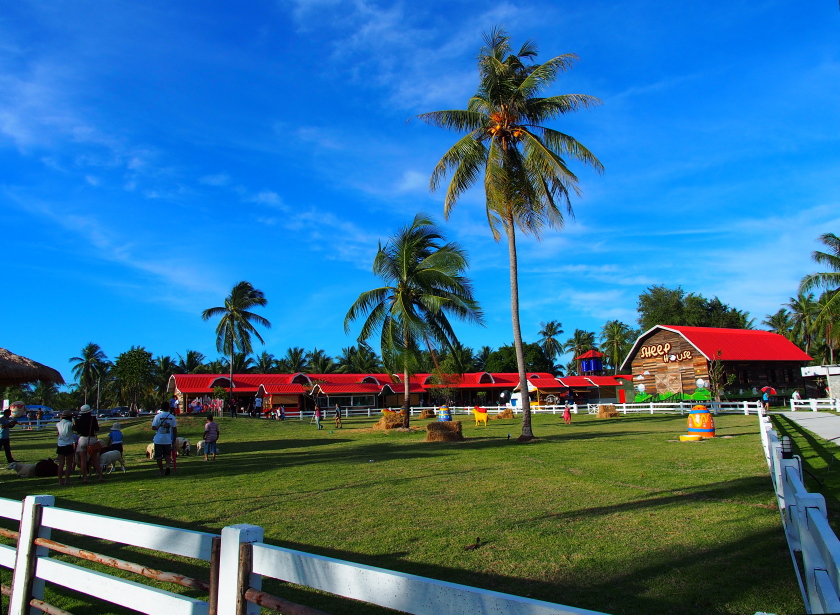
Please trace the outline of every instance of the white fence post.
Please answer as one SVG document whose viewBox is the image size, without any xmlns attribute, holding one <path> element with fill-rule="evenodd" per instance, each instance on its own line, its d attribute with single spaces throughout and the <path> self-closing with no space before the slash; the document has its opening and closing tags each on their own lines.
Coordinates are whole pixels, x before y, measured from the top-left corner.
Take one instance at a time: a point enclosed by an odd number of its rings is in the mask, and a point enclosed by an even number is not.
<svg viewBox="0 0 840 615">
<path fill-rule="evenodd" d="M 41 613 L 36 608 L 28 606 L 31 597 L 43 599 L 44 581 L 39 579 L 35 578 L 35 565 L 37 556 L 48 556 L 48 549 L 41 547 L 36 547 L 33 542 L 37 537 L 50 539 L 50 528 L 41 526 L 41 507 L 54 505 L 54 496 L 48 495 L 28 496 L 24 499 L 20 524 L 20 532 L 18 542 L 12 586 L 12 592 L 9 604 L 8 615 L 20 615 Z"/>
<path fill-rule="evenodd" d="M 262 542 L 264 531 L 262 527 L 246 524 L 224 527 L 221 533 L 220 569 L 219 577 L 218 613 L 236 613 L 237 601 L 239 596 L 246 589 L 238 587 L 239 571 L 239 544 L 244 543 Z M 252 573 L 249 583 L 254 589 L 261 590 L 262 577 Z M 259 605 L 248 603 L 247 615 L 260 615 Z"/>
</svg>

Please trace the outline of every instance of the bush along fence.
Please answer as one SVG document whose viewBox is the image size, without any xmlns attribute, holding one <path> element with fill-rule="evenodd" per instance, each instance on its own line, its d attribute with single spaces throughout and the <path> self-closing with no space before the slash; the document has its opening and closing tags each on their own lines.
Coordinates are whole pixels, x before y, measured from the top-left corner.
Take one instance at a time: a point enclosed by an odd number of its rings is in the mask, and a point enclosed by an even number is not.
<svg viewBox="0 0 840 615">
<path fill-rule="evenodd" d="M 0 544 L 0 566 L 13 570 L 11 587 L 2 586 L 2 594 L 9 597 L 9 615 L 44 612 L 50 615 L 71 615 L 62 609 L 43 601 L 45 585 L 58 586 L 146 614 L 189 615 L 259 615 L 262 607 L 294 615 L 325 615 L 317 610 L 262 591 L 263 578 L 272 578 L 316 589 L 342 597 L 418 615 L 443 615 L 450 613 L 509 615 L 600 615 L 596 612 L 412 575 L 265 544 L 261 526 L 237 525 L 223 528 L 220 535 L 56 508 L 51 495 L 32 495 L 21 501 L 0 499 L 0 517 L 20 522 L 18 531 L 0 528 L 0 535 L 16 541 L 16 546 Z M 209 563 L 209 578 L 201 581 L 176 572 L 166 572 L 92 552 L 92 538 L 151 550 L 164 559 L 172 555 Z M 53 551 L 138 575 L 144 582 L 130 580 L 50 557 Z M 208 596 L 204 599 L 178 594 L 153 585 L 149 582 L 174 583 L 191 589 L 193 594 Z M 84 549 L 51 540 L 51 530 L 66 532 L 78 538 Z"/>
<path fill-rule="evenodd" d="M 825 500 L 822 495 L 809 493 L 804 487 L 801 457 L 792 454 L 790 443 L 785 437 L 781 442 L 768 417 L 759 416 L 760 428 L 763 448 L 773 482 L 787 540 L 805 606 L 808 613 L 840 613 L 840 542 L 828 524 Z"/>
</svg>

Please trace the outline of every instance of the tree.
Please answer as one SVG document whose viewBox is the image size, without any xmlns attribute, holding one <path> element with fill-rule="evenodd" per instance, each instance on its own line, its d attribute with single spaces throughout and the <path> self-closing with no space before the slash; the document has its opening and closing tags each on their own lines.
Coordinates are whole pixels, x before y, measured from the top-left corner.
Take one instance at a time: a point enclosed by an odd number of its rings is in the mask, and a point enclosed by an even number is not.
<svg viewBox="0 0 840 615">
<path fill-rule="evenodd" d="M 830 290 L 840 289 L 840 237 L 832 233 L 825 233 L 818 238 L 826 247 L 828 251 L 812 251 L 812 259 L 818 264 L 823 266 L 827 271 L 809 274 L 803 278 L 800 284 L 800 294 L 819 288 Z M 838 300 L 836 295 L 825 306 L 833 306 Z"/>
<path fill-rule="evenodd" d="M 638 320 L 643 332 L 657 325 L 662 325 L 731 328 L 747 329 L 752 328 L 753 322 L 748 313 L 729 306 L 716 297 L 710 300 L 699 294 L 687 293 L 679 286 L 673 290 L 661 285 L 653 285 L 640 295 L 637 304 Z"/>
<path fill-rule="evenodd" d="M 768 327 L 770 331 L 783 336 L 790 340 L 792 337 L 792 324 L 790 314 L 786 308 L 780 308 L 777 312 L 772 315 L 767 315 L 762 322 L 764 326 Z"/>
<path fill-rule="evenodd" d="M 154 369 L 155 365 L 151 354 L 142 347 L 133 347 L 129 350 L 119 355 L 115 361 L 112 371 L 124 395 L 130 400 L 133 408 L 138 408 L 138 397 L 148 395 L 154 381 Z"/>
<path fill-rule="evenodd" d="M 562 352 L 562 344 L 557 338 L 564 333 L 562 325 L 559 321 L 553 320 L 546 323 L 540 323 L 541 328 L 538 334 L 540 338 L 539 342 L 547 357 L 553 362 Z"/>
<path fill-rule="evenodd" d="M 185 356 L 178 355 L 179 359 L 177 363 L 177 368 L 180 373 L 185 374 L 200 373 L 200 371 L 204 366 L 204 362 L 207 358 L 201 353 L 194 350 L 187 350 Z"/>
<path fill-rule="evenodd" d="M 304 349 L 300 347 L 291 347 L 287 349 L 286 354 L 283 358 L 279 360 L 278 365 L 281 372 L 292 373 L 305 372 L 307 368 L 306 353 Z"/>
<path fill-rule="evenodd" d="M 254 365 L 254 369 L 256 373 L 265 374 L 274 373 L 277 368 L 277 363 L 278 363 L 273 354 L 268 353 L 267 351 L 263 351 L 258 357 Z"/>
<path fill-rule="evenodd" d="M 579 329 L 575 329 L 573 335 L 563 345 L 563 352 L 572 353 L 572 363 L 575 363 L 577 357 L 594 348 L 595 344 L 595 333 Z M 577 373 L 581 370 L 576 369 Z"/>
<path fill-rule="evenodd" d="M 306 355 L 308 366 L 307 373 L 312 374 L 326 374 L 333 373 L 337 367 L 333 358 L 326 354 L 327 353 L 323 350 L 315 348 Z"/>
<path fill-rule="evenodd" d="M 618 375 L 618 369 L 621 362 L 622 358 L 626 356 L 634 340 L 637 336 L 635 331 L 629 326 L 624 323 L 617 320 L 611 320 L 606 322 L 600 334 L 601 340 L 601 349 L 606 355 L 607 362 L 613 366 L 614 370 L 614 374 Z"/>
<path fill-rule="evenodd" d="M 253 358 L 242 352 L 234 352 L 234 362 L 232 366 L 228 365 L 229 358 L 219 359 L 227 365 L 231 374 L 236 373 L 242 374 L 253 373 L 256 364 Z"/>
<path fill-rule="evenodd" d="M 383 247 L 380 243 L 373 265 L 373 273 L 384 282 L 384 286 L 362 293 L 349 309 L 344 320 L 345 331 L 349 332 L 350 324 L 358 318 L 366 317 L 357 340 L 366 340 L 379 331 L 383 360 L 386 365 L 399 365 L 402 369 L 404 389 L 403 426 L 409 427 L 410 385 L 409 376 L 417 360 L 421 346 L 441 345 L 451 351 L 458 341 L 449 321 L 450 316 L 470 322 L 483 323 L 483 315 L 472 294 L 471 282 L 460 274 L 467 268 L 467 256 L 456 243 L 444 243 L 444 237 L 428 216 L 418 213 L 411 224 L 399 230 Z"/>
<path fill-rule="evenodd" d="M 793 335 L 793 341 L 801 346 L 806 354 L 810 354 L 813 337 L 813 329 L 819 309 L 814 297 L 813 293 L 807 293 L 800 291 L 796 297 L 791 297 L 786 307 L 790 309 Z"/>
<path fill-rule="evenodd" d="M 233 386 L 234 351 L 238 349 L 247 355 L 252 353 L 251 335 L 256 336 L 262 344 L 264 342 L 252 322 L 270 329 L 271 324 L 267 319 L 250 311 L 256 307 L 263 307 L 268 303 L 262 291 L 255 289 L 248 281 L 241 281 L 234 286 L 230 294 L 225 300 L 224 306 L 209 308 L 202 313 L 202 319 L 206 321 L 212 318 L 221 317 L 216 329 L 216 347 L 219 352 L 227 352 L 229 358 L 230 378 L 231 390 Z"/>
<path fill-rule="evenodd" d="M 515 373 L 517 369 L 516 349 L 511 345 L 504 345 L 491 353 L 487 360 L 485 371 L 496 373 Z M 554 373 L 556 369 L 552 361 L 548 358 L 543 349 L 538 343 L 524 344 L 524 351 L 526 372 L 541 372 Z"/>
<path fill-rule="evenodd" d="M 80 356 L 71 358 L 70 362 L 76 362 L 72 367 L 72 373 L 82 389 L 84 394 L 84 403 L 87 404 L 88 400 L 88 391 L 96 386 L 106 368 L 108 362 L 107 357 L 98 344 L 91 342 L 82 349 Z"/>
<path fill-rule="evenodd" d="M 379 373 L 382 369 L 381 361 L 374 351 L 365 343 L 361 342 L 356 346 L 344 347 L 340 356 L 337 361 L 339 366 L 337 370 L 340 373 L 354 373 L 358 374 L 373 373 Z"/>
<path fill-rule="evenodd" d="M 154 361 L 153 379 L 156 391 L 161 398 L 166 395 L 168 387 L 169 380 L 172 374 L 178 371 L 177 365 L 170 356 L 159 356 Z"/>
<path fill-rule="evenodd" d="M 493 351 L 492 347 L 486 346 L 482 346 L 475 356 L 475 366 L 476 370 L 481 371 L 489 371 L 487 368 L 487 363 L 489 358 Z"/>
<path fill-rule="evenodd" d="M 564 214 L 573 215 L 569 191 L 579 194 L 578 179 L 567 166 L 564 156 L 574 158 L 600 172 L 604 167 L 589 150 L 571 136 L 547 127 L 546 122 L 576 110 L 600 104 L 598 99 L 588 95 L 574 94 L 543 97 L 538 95 L 556 80 L 560 73 L 569 69 L 576 58 L 573 54 L 560 55 L 542 64 L 534 63 L 538 50 L 533 42 L 527 41 L 516 54 L 512 52 L 509 36 L 502 29 L 493 29 L 486 38 L 478 59 L 479 85 L 476 93 L 469 101 L 466 110 L 448 110 L 422 114 L 418 117 L 427 123 L 450 130 L 467 133 L 446 152 L 433 171 L 429 186 L 434 191 L 451 172 L 444 203 L 444 212 L 447 219 L 459 197 L 483 177 L 487 217 L 494 237 L 498 242 L 503 231 L 507 239 L 510 273 L 512 328 L 521 390 L 527 395 L 527 381 L 519 311 L 518 265 L 516 246 L 516 231 L 539 238 L 544 228 L 563 228 Z M 522 442 L 534 438 L 529 404 L 523 403 Z"/>
</svg>

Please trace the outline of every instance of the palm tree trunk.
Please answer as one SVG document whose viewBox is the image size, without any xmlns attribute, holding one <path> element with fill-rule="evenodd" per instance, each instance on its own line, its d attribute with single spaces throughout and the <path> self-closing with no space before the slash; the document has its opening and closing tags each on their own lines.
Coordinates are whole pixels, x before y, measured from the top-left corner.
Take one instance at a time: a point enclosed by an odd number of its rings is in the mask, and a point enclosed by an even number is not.
<svg viewBox="0 0 840 615">
<path fill-rule="evenodd" d="M 229 403 L 235 408 L 234 398 L 233 393 L 233 377 L 234 365 L 233 367 L 234 355 L 233 326 L 231 323 L 230 340 L 230 364 L 229 397 Z M 236 413 L 234 409 L 234 417 Z"/>
<path fill-rule="evenodd" d="M 514 221 L 510 216 L 505 225 L 508 241 L 510 272 L 511 302 L 512 321 L 515 351 L 519 375 L 520 397 L 522 404 L 523 417 L 522 426 L 522 433 L 518 441 L 528 441 L 534 439 L 531 422 L 530 402 L 528 390 L 528 385 L 521 332 L 519 313 L 518 271 Z"/>
<path fill-rule="evenodd" d="M 409 372 L 407 364 L 406 364 L 403 371 L 404 389 L 403 416 L 403 427 L 408 429 L 410 424 L 410 391 Z"/>
</svg>

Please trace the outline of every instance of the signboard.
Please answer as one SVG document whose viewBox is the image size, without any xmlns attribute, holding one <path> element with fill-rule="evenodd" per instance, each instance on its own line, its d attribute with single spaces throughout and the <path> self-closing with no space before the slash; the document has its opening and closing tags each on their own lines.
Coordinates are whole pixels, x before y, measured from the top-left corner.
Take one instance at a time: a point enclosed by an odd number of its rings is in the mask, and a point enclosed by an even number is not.
<svg viewBox="0 0 840 615">
<path fill-rule="evenodd" d="M 655 344 L 642 347 L 639 352 L 638 357 L 644 359 L 662 356 L 663 363 L 674 362 L 679 362 L 691 360 L 692 356 L 691 350 L 686 350 L 675 353 L 671 353 L 672 345 L 669 343 Z"/>
</svg>

